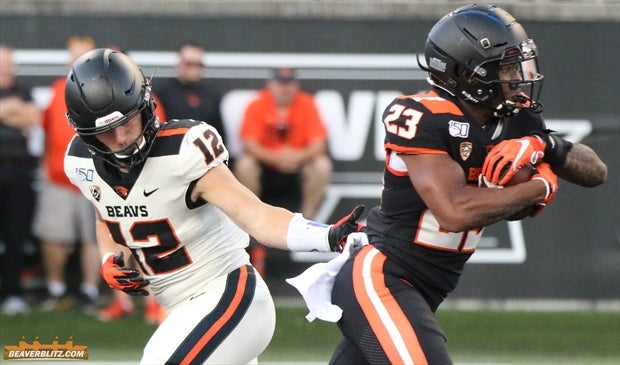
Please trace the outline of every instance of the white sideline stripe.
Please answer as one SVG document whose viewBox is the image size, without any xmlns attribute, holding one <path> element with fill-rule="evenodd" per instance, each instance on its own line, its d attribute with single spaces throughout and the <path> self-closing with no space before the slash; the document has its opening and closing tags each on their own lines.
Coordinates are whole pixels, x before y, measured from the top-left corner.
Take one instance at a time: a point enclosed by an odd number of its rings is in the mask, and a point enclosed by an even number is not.
<svg viewBox="0 0 620 365">
<path fill-rule="evenodd" d="M 449 310 L 486 310 L 509 311 L 545 311 L 549 312 L 556 311 L 584 311 L 607 312 L 620 312 L 620 299 L 597 300 L 573 299 L 561 299 L 551 300 L 550 299 L 512 299 L 496 300 L 474 299 L 447 299 L 440 306 L 439 311 L 444 309 Z M 301 308 L 305 307 L 304 301 L 301 297 L 293 296 L 275 296 L 274 300 L 276 307 L 287 308 Z"/>
<path fill-rule="evenodd" d="M 210 68 L 265 68 L 278 67 L 284 64 L 297 68 L 309 68 L 324 69 L 328 68 L 361 69 L 401 69 L 412 70 L 419 69 L 416 58 L 423 55 L 414 53 L 391 54 L 335 53 L 306 53 L 272 52 L 209 52 L 202 61 Z M 15 49 L 14 54 L 16 62 L 20 65 L 51 65 L 65 67 L 70 60 L 70 53 L 63 49 Z M 128 51 L 128 55 L 142 66 L 174 67 L 178 61 L 178 57 L 175 51 Z"/>
<path fill-rule="evenodd" d="M 620 299 L 596 300 L 582 300 L 574 299 L 556 300 L 544 299 L 540 299 L 508 299 L 502 300 L 468 299 L 446 300 L 440 307 L 440 309 L 468 310 L 486 310 L 509 311 L 538 311 L 549 312 L 574 311 L 620 312 Z"/>
<path fill-rule="evenodd" d="M 209 52 L 203 60 L 209 69 L 205 77 L 210 78 L 241 79 L 266 79 L 269 75 L 269 69 L 285 64 L 299 69 L 298 78 L 303 79 L 352 80 L 425 80 L 428 74 L 420 69 L 417 62 L 418 53 L 395 54 L 314 53 L 258 52 Z M 18 76 L 64 76 L 67 72 L 67 64 L 70 59 L 68 51 L 55 49 L 16 49 L 14 53 L 15 59 L 19 66 L 17 72 Z M 156 70 L 157 77 L 172 77 L 176 75 L 175 67 L 178 57 L 175 51 L 131 51 L 127 53 L 137 63 L 144 68 L 145 72 L 150 74 Z"/>
<path fill-rule="evenodd" d="M 108 361 L 104 362 L 82 361 L 71 361 L 63 362 L 54 360 L 49 362 L 41 361 L 27 361 L 17 360 L 15 361 L 21 365 L 39 365 L 43 364 L 64 365 L 77 365 L 81 364 L 90 365 L 137 365 L 139 362 L 122 362 Z M 258 364 L 261 365 L 326 365 L 326 362 L 262 362 L 259 360 Z M 505 362 L 501 363 L 493 362 L 458 362 L 454 365 L 522 365 L 524 362 Z M 578 365 L 578 363 L 568 363 L 564 362 L 560 363 L 550 362 L 545 362 L 543 363 L 527 363 L 530 365 Z"/>
</svg>

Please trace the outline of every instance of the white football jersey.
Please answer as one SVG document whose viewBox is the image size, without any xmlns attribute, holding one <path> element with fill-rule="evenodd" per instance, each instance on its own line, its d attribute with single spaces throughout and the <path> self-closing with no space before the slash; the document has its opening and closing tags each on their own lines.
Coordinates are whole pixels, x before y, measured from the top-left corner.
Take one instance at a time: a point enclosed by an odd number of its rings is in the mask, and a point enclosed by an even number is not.
<svg viewBox="0 0 620 365">
<path fill-rule="evenodd" d="M 249 258 L 245 250 L 249 241 L 249 236 L 231 221 L 220 209 L 205 201 L 191 202 L 190 195 L 195 182 L 212 168 L 226 162 L 228 158 L 228 153 L 217 130 L 208 124 L 191 120 L 173 120 L 161 126 L 145 162 L 126 174 L 121 174 L 97 156 L 93 156 L 80 138 L 75 137 L 69 145 L 65 158 L 65 173 L 69 178 L 94 205 L 107 225 L 115 241 L 130 248 L 135 258 L 138 262 L 159 302 L 169 310 L 191 296 L 210 281 L 249 263 Z"/>
</svg>

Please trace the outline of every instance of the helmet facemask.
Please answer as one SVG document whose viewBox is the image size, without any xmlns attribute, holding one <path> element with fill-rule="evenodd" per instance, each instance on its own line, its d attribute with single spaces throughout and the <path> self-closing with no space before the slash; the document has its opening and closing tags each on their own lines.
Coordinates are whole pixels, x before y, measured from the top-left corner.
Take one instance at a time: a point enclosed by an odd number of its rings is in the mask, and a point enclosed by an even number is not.
<svg viewBox="0 0 620 365">
<path fill-rule="evenodd" d="M 530 109 L 538 112 L 542 111 L 542 105 L 539 100 L 544 76 L 539 71 L 536 55 L 536 46 L 532 40 L 528 39 L 516 47 L 510 48 L 504 51 L 499 59 L 485 61 L 471 69 L 463 70 L 463 77 L 466 81 L 461 83 L 462 87 L 458 90 L 466 101 L 484 106 L 494 110 L 494 115 L 498 117 L 514 116 L 522 109 Z M 520 92 L 510 92 L 514 90 Z"/>
</svg>

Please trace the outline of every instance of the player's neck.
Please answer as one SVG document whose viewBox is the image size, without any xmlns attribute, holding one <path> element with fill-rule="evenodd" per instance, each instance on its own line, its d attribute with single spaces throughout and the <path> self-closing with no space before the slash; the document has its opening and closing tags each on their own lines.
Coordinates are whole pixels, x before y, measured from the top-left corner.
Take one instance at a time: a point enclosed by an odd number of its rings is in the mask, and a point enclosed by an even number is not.
<svg viewBox="0 0 620 365">
<path fill-rule="evenodd" d="M 470 116 L 472 117 L 473 121 L 477 123 L 478 125 L 483 126 L 489 123 L 496 121 L 496 117 L 493 116 L 493 111 L 486 107 L 476 105 L 465 101 L 461 101 L 460 104 L 461 108 Z"/>
</svg>

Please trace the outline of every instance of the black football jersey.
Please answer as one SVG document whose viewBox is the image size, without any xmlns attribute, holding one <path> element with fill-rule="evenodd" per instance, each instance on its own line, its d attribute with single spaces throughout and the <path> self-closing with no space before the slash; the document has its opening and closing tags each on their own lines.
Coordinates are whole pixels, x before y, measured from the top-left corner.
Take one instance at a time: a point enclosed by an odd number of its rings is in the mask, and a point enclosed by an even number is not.
<svg viewBox="0 0 620 365">
<path fill-rule="evenodd" d="M 384 186 L 381 198 L 381 205 L 372 210 L 367 220 L 367 231 L 370 241 L 390 258 L 400 264 L 407 272 L 407 279 L 417 286 L 433 306 L 437 306 L 441 301 L 456 285 L 465 263 L 474 251 L 481 237 L 483 228 L 464 232 L 449 232 L 441 227 L 410 181 L 409 175 L 416 171 L 408 171 L 399 154 L 446 154 L 459 164 L 465 175 L 467 184 L 476 185 L 486 156 L 490 148 L 502 140 L 522 137 L 532 131 L 546 129 L 541 114 L 523 110 L 511 119 L 500 119 L 483 127 L 476 123 L 460 109 L 455 99 L 450 95 L 437 89 L 424 93 L 400 96 L 387 106 L 383 114 L 383 121 L 386 133 L 384 146 L 386 153 L 386 165 L 384 173 Z"/>
</svg>

